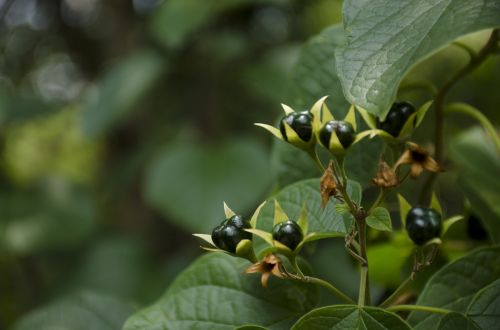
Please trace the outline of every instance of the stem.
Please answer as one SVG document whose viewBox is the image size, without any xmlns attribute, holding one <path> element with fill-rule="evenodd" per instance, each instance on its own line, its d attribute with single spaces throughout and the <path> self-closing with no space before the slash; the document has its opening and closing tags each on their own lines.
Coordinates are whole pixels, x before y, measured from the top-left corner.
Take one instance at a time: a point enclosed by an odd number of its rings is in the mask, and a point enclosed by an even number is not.
<svg viewBox="0 0 500 330">
<path fill-rule="evenodd" d="M 445 113 L 461 113 L 469 116 L 477 120 L 481 124 L 491 137 L 492 140 L 498 152 L 500 152 L 500 138 L 492 124 L 485 115 L 481 113 L 478 109 L 468 104 L 462 103 L 456 102 L 458 103 L 452 103 L 446 106 Z"/>
<path fill-rule="evenodd" d="M 317 152 L 313 149 L 312 150 L 308 150 L 307 152 L 310 157 L 314 162 L 317 167 L 321 173 L 324 173 L 325 171 L 326 170 L 318 156 Z"/>
<path fill-rule="evenodd" d="M 305 278 L 305 282 L 316 284 L 321 286 L 327 289 L 332 292 L 335 296 L 347 303 L 351 304 L 355 304 L 355 301 L 351 299 L 351 298 L 344 293 L 328 282 L 320 279 L 318 278 L 306 276 Z"/>
<path fill-rule="evenodd" d="M 297 258 L 295 257 L 293 257 L 292 260 L 290 260 L 294 269 L 299 275 L 302 279 L 303 278 L 305 277 L 299 266 L 297 262 Z"/>
<path fill-rule="evenodd" d="M 376 199 L 372 205 L 367 213 L 367 214 L 371 214 L 375 208 L 379 206 L 385 199 L 388 193 L 388 189 L 386 189 L 382 188 L 379 193 Z"/>
<path fill-rule="evenodd" d="M 467 65 L 459 71 L 446 83 L 442 87 L 438 92 L 434 101 L 435 117 L 435 158 L 438 163 L 442 165 L 444 158 L 444 105 L 447 94 L 458 81 L 470 73 L 483 63 L 486 58 L 497 50 L 497 43 L 500 39 L 499 34 L 500 30 L 496 29 L 491 32 L 490 37 L 484 47 L 478 52 L 476 56 L 470 58 L 468 65 Z M 424 185 L 419 197 L 420 203 L 424 203 L 429 197 L 437 177 L 437 173 L 431 173 Z"/>
<path fill-rule="evenodd" d="M 384 308 L 386 308 L 390 306 L 411 286 L 412 283 L 412 279 L 410 275 L 404 282 L 403 281 L 400 285 L 385 301 L 381 303 L 379 307 Z"/>
<path fill-rule="evenodd" d="M 358 228 L 359 232 L 360 250 L 360 255 L 365 261 L 364 263 L 360 263 L 361 268 L 360 279 L 360 284 L 358 300 L 358 305 L 363 306 L 366 304 L 369 305 L 371 304 L 370 289 L 369 285 L 368 264 L 367 254 L 366 239 L 366 224 L 363 217 L 363 219 L 357 221 Z"/>
<path fill-rule="evenodd" d="M 414 305 L 398 305 L 387 308 L 387 311 L 395 312 L 400 311 L 419 311 L 438 314 L 447 314 L 451 312 L 453 312 L 449 310 L 435 307 L 426 306 Z"/>
<path fill-rule="evenodd" d="M 341 158 L 338 163 L 337 166 L 341 175 L 342 179 L 342 181 L 339 186 L 340 186 L 339 189 L 342 195 L 344 200 L 348 206 L 352 215 L 356 218 L 357 213 L 358 209 L 357 207 L 351 199 L 347 192 L 347 182 L 348 182 L 346 174 L 344 169 L 343 158 Z"/>
</svg>

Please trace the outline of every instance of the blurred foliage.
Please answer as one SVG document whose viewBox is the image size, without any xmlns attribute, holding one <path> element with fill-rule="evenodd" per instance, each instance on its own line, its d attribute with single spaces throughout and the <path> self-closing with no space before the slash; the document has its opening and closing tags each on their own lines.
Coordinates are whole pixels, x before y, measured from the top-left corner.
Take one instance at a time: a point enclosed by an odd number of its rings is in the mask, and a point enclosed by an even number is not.
<svg viewBox="0 0 500 330">
<path fill-rule="evenodd" d="M 17 323 L 16 329 L 30 329 L 43 320 L 54 326 L 68 326 L 69 319 L 93 318 L 86 307 L 106 303 L 106 294 L 118 301 L 132 301 L 142 306 L 151 303 L 176 275 L 200 253 L 189 233 L 206 231 L 222 219 L 222 200 L 226 201 L 241 213 L 248 214 L 273 188 L 277 178 L 270 169 L 269 140 L 251 124 L 258 120 L 275 120 L 279 103 L 286 101 L 294 88 L 290 73 L 299 53 L 299 45 L 324 28 L 341 20 L 341 0 L 322 0 L 312 5 L 305 1 L 267 0 L 256 1 L 140 0 L 121 1 L 39 0 L 7 0 L 0 3 L 0 270 L 0 329 L 8 328 L 23 315 L 28 315 Z M 59 308 L 67 309 L 68 319 L 53 320 Z M 86 293 L 80 296 L 81 289 L 100 294 Z"/>
<path fill-rule="evenodd" d="M 222 200 L 226 201 L 237 211 L 247 215 L 269 194 L 301 179 L 319 176 L 307 159 L 281 141 L 272 141 L 251 123 L 277 121 L 280 101 L 298 109 L 310 107 L 313 101 L 328 93 L 329 106 L 336 117 L 344 115 L 348 106 L 340 90 L 332 51 L 344 40 L 338 36 L 342 1 L 232 0 L 209 1 L 195 0 L 55 0 L 4 0 L 0 4 L 0 226 L 0 329 L 35 329 L 42 321 L 62 327 L 77 319 L 81 328 L 108 329 L 110 324 L 121 324 L 133 310 L 130 303 L 142 308 L 157 299 L 176 275 L 201 253 L 191 232 L 206 232 L 222 219 Z M 495 125 L 499 123 L 500 57 L 490 59 L 455 88 L 449 98 L 471 103 L 486 113 Z M 452 117 L 446 123 L 447 134 L 455 137 L 451 155 L 465 171 L 473 172 L 489 190 L 470 198 L 465 179 L 461 189 L 472 205 L 480 205 L 479 217 L 488 226 L 491 213 L 498 217 L 495 187 L 467 162 L 468 138 L 483 139 L 477 131 L 461 133 L 470 123 L 466 118 Z M 356 269 L 343 252 L 343 244 L 320 242 L 311 263 L 321 276 L 335 281 L 353 295 L 357 287 Z M 452 44 L 413 68 L 402 84 L 429 80 L 439 85 L 466 62 L 466 56 Z M 382 265 L 373 271 L 374 296 L 382 296 L 384 288 L 393 286 L 403 275 L 398 266 L 405 263 L 406 251 L 393 248 L 379 237 L 373 239 L 382 241 L 369 252 Z M 368 206 L 371 189 L 370 180 L 383 145 L 376 138 L 354 146 L 346 159 L 349 175 L 368 190 Z M 463 193 L 455 189 L 458 172 L 453 169 L 441 178 L 438 193 L 449 212 L 463 210 Z M 399 97 L 419 105 L 431 98 L 424 90 L 407 88 L 399 90 Z M 425 145 L 432 139 L 433 115 L 428 115 L 414 139 Z M 463 38 L 466 43 L 479 49 L 488 34 L 480 32 Z M 419 185 L 404 183 L 407 199 L 416 201 Z M 451 244 L 443 248 L 450 259 L 468 247 Z M 103 318 L 96 310 L 103 304 L 114 310 Z M 466 235 L 464 226 L 449 234 L 457 239 Z M 396 213 L 395 196 L 389 196 L 388 208 Z M 328 273 L 331 260 L 339 260 L 334 274 Z M 498 159 L 489 159 L 492 171 L 498 170 Z M 58 319 L 61 309 L 66 317 Z"/>
</svg>

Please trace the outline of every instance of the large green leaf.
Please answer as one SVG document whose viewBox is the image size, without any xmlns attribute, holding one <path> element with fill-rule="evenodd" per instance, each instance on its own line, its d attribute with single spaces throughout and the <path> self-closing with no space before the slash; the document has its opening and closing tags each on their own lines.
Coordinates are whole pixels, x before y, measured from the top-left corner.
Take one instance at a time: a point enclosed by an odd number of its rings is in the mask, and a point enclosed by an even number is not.
<svg viewBox="0 0 500 330">
<path fill-rule="evenodd" d="M 56 302 L 35 310 L 25 316 L 16 323 L 12 330 L 51 330 L 60 329 L 83 330 L 115 330 L 120 329 L 128 316 L 134 312 L 134 308 L 129 304 L 123 302 L 111 297 L 90 292 L 83 292 L 83 293 L 62 299 Z"/>
<path fill-rule="evenodd" d="M 383 141 L 379 138 L 375 138 L 371 139 L 364 139 L 349 148 L 346 155 L 344 166 L 349 178 L 358 182 L 365 188 L 373 186 L 372 179 L 374 178 L 377 171 L 380 157 L 384 147 Z"/>
<path fill-rule="evenodd" d="M 165 62 L 161 56 L 153 51 L 140 51 L 129 56 L 111 68 L 96 85 L 87 92 L 84 98 L 83 119 L 83 123 L 84 131 L 90 135 L 97 135 L 102 133 L 129 113 L 146 92 L 149 91 L 157 80 L 163 73 L 166 67 Z"/>
<path fill-rule="evenodd" d="M 459 329 L 464 330 L 480 330 L 477 324 L 474 323 L 471 319 L 460 313 L 453 312 L 444 316 L 439 323 L 437 330 L 455 330 Z"/>
<path fill-rule="evenodd" d="M 234 139 L 221 145 L 204 145 L 183 143 L 171 144 L 163 148 L 152 162 L 147 172 L 144 183 L 146 200 L 153 206 L 162 212 L 171 221 L 188 230 L 196 232 L 208 232 L 219 222 L 223 221 L 223 211 L 222 204 L 225 200 L 235 211 L 243 213 L 253 211 L 254 206 L 259 205 L 259 198 L 264 194 L 270 183 L 268 157 L 263 146 L 251 140 Z"/>
<path fill-rule="evenodd" d="M 459 312 L 465 312 L 469 304 L 476 293 L 496 280 L 500 277 L 500 246 L 479 249 L 449 264 L 436 273 L 429 281 L 426 285 L 417 302 L 418 305 L 440 307 Z M 416 325 L 416 329 L 429 329 L 438 322 L 440 316 L 421 312 L 415 312 L 410 315 L 409 323 Z"/>
<path fill-rule="evenodd" d="M 414 64 L 430 55 L 448 43 L 461 36 L 472 32 L 500 25 L 500 3 L 496 0 L 440 0 L 424 1 L 402 0 L 398 1 L 378 0 L 367 1 L 360 4 L 358 0 L 347 0 L 344 4 L 344 12 L 346 16 L 344 23 L 348 41 L 347 45 L 336 49 L 335 56 L 338 74 L 347 100 L 366 109 L 373 114 L 384 117 L 395 98 L 398 86 L 405 74 Z"/>
<path fill-rule="evenodd" d="M 271 278 L 267 288 L 262 288 L 259 277 L 255 275 L 246 275 L 242 273 L 249 264 L 246 260 L 236 258 L 220 253 L 209 253 L 196 261 L 182 273 L 178 277 L 164 295 L 154 304 L 129 318 L 125 325 L 124 330 L 142 330 L 165 329 L 173 330 L 190 329 L 233 329 L 239 325 L 252 324 L 268 327 L 270 329 L 289 329 L 291 324 L 301 315 L 315 306 L 318 299 L 318 293 L 315 287 L 308 285 L 300 285 L 293 282 Z"/>
<path fill-rule="evenodd" d="M 467 310 L 467 315 L 483 329 L 495 329 L 500 323 L 500 278 L 477 293 L 470 304 Z"/>
<path fill-rule="evenodd" d="M 500 196 L 498 193 L 498 187 L 500 187 L 500 176 L 496 175 L 500 172 L 500 155 L 495 149 L 488 137 L 480 128 L 475 128 L 465 132 L 454 138 L 451 144 L 451 155 L 454 161 L 460 166 L 461 174 L 459 177 L 459 185 L 464 194 L 471 203 L 473 213 L 479 216 L 494 243 L 500 243 Z"/>
<path fill-rule="evenodd" d="M 297 63 L 293 72 L 293 77 L 296 91 L 295 95 L 297 99 L 293 102 L 298 105 L 309 107 L 320 98 L 329 94 L 328 102 L 334 114 L 339 116 L 346 113 L 349 105 L 343 96 L 342 89 L 335 67 L 335 60 L 333 56 L 335 49 L 345 43 L 343 28 L 339 25 L 335 25 L 324 30 L 318 35 L 313 37 L 303 46 Z"/>
<path fill-rule="evenodd" d="M 381 330 L 385 329 L 389 330 L 410 329 L 409 325 L 397 315 L 378 308 L 368 307 L 361 307 L 350 305 L 336 305 L 332 306 L 322 307 L 314 310 L 305 315 L 293 326 L 292 330 L 308 330 L 312 329 L 316 330 L 329 329 L 346 329 Z"/>
</svg>

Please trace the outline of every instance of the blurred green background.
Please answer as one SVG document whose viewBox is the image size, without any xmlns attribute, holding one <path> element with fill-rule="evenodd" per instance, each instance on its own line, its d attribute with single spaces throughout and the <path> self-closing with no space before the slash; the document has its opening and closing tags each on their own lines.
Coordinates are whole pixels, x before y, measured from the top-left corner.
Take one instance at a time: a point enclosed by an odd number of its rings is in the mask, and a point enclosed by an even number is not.
<svg viewBox="0 0 500 330">
<path fill-rule="evenodd" d="M 173 277 L 202 252 L 192 232 L 207 232 L 223 218 L 222 200 L 246 215 L 273 190 L 274 180 L 270 165 L 270 137 L 252 124 L 257 121 L 272 122 L 280 112 L 279 103 L 287 101 L 293 82 L 291 71 L 303 42 L 327 26 L 340 21 L 341 1 L 283 1 L 109 0 L 5 0 L 0 2 L 0 326 L 3 330 L 31 310 L 82 289 L 106 293 L 141 306 L 151 303 L 162 294 Z"/>
<path fill-rule="evenodd" d="M 324 36 L 305 42 L 331 25 L 341 22 L 341 1 L 229 0 L 208 1 L 198 0 L 1 0 L 0 8 L 0 329 L 7 328 L 27 312 L 80 290 L 89 290 L 108 294 L 140 306 L 150 304 L 162 294 L 176 274 L 202 253 L 191 233 L 206 232 L 223 219 L 222 200 L 245 215 L 280 186 L 316 174 L 313 167 L 294 156 L 293 149 L 280 142 L 271 143 L 269 134 L 253 126 L 254 122 L 274 122 L 281 113 L 279 103 L 284 102 L 298 108 L 309 107 L 316 98 L 330 93 L 333 111 L 346 112 L 346 103 L 331 76 L 333 69 L 333 53 L 315 53 L 314 45 L 325 43 Z M 452 98 L 472 103 L 490 115 L 494 123 L 498 123 L 500 65 L 498 58 L 490 60 L 455 89 Z M 414 69 L 407 80 L 430 79 L 438 83 L 466 62 L 466 54 L 450 46 Z M 347 257 L 339 252 L 339 265 L 346 265 L 346 272 L 337 274 L 336 281 L 348 291 L 355 291 L 357 283 L 349 276 L 354 270 Z M 320 272 L 328 274 L 324 261 L 332 257 L 319 244 L 317 260 L 312 262 Z M 430 97 L 420 92 L 404 92 L 403 97 L 420 104 Z M 447 127 L 452 132 L 459 132 L 468 121 L 459 118 Z M 479 48 L 487 34 L 478 33 L 467 40 Z M 301 54 L 306 52 L 318 62 L 300 63 Z M 423 132 L 428 132 L 433 122 L 431 118 L 425 120 Z M 430 137 L 422 132 L 418 139 L 428 141 Z M 449 208 L 460 210 L 462 206 L 450 203 Z"/>
</svg>

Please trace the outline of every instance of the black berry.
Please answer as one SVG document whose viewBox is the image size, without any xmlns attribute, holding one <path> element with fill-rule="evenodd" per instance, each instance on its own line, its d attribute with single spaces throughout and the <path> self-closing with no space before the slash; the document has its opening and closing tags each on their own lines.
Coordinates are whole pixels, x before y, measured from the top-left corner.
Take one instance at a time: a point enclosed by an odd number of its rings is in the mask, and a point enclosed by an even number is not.
<svg viewBox="0 0 500 330">
<path fill-rule="evenodd" d="M 273 229 L 273 239 L 278 241 L 288 247 L 293 251 L 302 240 L 303 239 L 303 235 L 302 231 L 300 227 L 296 222 L 291 220 L 287 220 L 276 225 Z"/>
<path fill-rule="evenodd" d="M 432 239 L 440 236 L 442 228 L 442 224 L 441 215 L 435 210 L 431 208 L 421 207 L 413 207 L 406 216 L 406 229 L 411 240 L 418 245 L 422 245 Z"/>
<path fill-rule="evenodd" d="M 415 111 L 414 106 L 407 102 L 395 102 L 392 106 L 384 121 L 382 122 L 377 122 L 377 127 L 380 129 L 385 131 L 395 137 L 396 137 L 400 134 L 401 130 L 408 119 Z"/>
<path fill-rule="evenodd" d="M 347 149 L 352 143 L 355 139 L 355 132 L 353 127 L 350 122 L 333 120 L 326 123 L 320 131 L 319 137 L 321 142 L 324 146 L 328 148 L 330 143 L 331 135 L 335 132 L 340 142 L 344 149 Z"/>
<path fill-rule="evenodd" d="M 286 134 L 285 123 L 286 123 L 296 132 L 300 139 L 306 142 L 310 140 L 312 136 L 312 122 L 313 118 L 312 114 L 308 111 L 299 112 L 291 113 L 283 117 L 280 122 L 280 131 L 284 139 L 288 142 L 288 138 Z"/>
<path fill-rule="evenodd" d="M 215 245 L 219 248 L 226 251 L 234 253 L 239 242 L 244 239 L 251 239 L 252 235 L 244 230 L 246 228 L 251 228 L 250 224 L 246 221 L 239 215 L 235 215 L 230 218 L 225 220 L 218 226 L 213 229 L 212 234 L 212 240 Z"/>
</svg>

